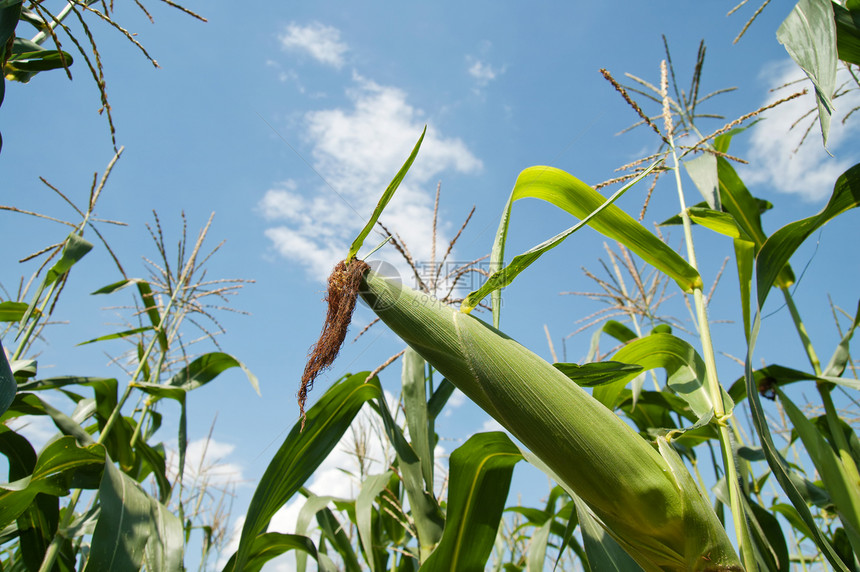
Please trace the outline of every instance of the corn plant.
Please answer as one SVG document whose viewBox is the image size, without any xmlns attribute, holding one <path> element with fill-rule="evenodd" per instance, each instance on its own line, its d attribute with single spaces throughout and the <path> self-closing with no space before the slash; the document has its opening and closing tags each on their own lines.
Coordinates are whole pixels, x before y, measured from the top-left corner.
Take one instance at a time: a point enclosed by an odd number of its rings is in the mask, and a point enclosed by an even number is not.
<svg viewBox="0 0 860 572">
<path fill-rule="evenodd" d="M 187 394 L 233 367 L 245 368 L 236 358 L 220 351 L 195 352 L 189 326 L 202 327 L 207 340 L 220 330 L 211 300 L 218 299 L 226 306 L 243 281 L 206 279 L 205 263 L 217 248 L 208 253 L 203 249 L 209 223 L 192 243 L 183 231 L 175 261 L 167 249 L 158 217 L 152 232 L 158 254 L 147 279 L 129 277 L 103 238 L 98 226 L 115 222 L 98 219 L 93 212 L 118 154 L 101 179 L 95 178 L 85 207 L 80 208 L 54 186 L 50 186 L 80 215 L 79 223 L 50 219 L 72 228 L 70 234 L 34 255 L 42 261 L 28 282 L 7 300 L 0 301 L 3 341 L 11 353 L 0 352 L 0 451 L 9 459 L 9 481 L 0 485 L 0 524 L 3 530 L 0 560 L 4 568 L 36 570 L 137 570 L 144 564 L 149 570 L 183 570 L 186 539 L 197 529 L 204 531 L 202 562 L 206 562 L 212 542 L 226 523 L 223 513 L 198 510 L 206 484 L 183 481 L 187 443 L 186 412 Z M 72 269 L 95 247 L 85 236 L 96 236 L 111 255 L 122 279 L 92 293 L 106 296 L 129 286 L 137 294 L 127 316 L 129 327 L 82 343 L 107 343 L 113 339 L 127 343 L 129 350 L 115 360 L 130 367 L 125 379 L 69 373 L 48 377 L 40 376 L 35 350 L 39 339 L 50 335 L 50 321 Z M 158 402 L 165 397 L 178 402 L 180 408 L 176 473 L 168 465 L 168 450 L 157 440 L 162 418 Z M 35 415 L 51 420 L 59 432 L 38 451 L 19 428 Z M 6 210 L 47 218 L 16 207 L 2 207 Z M 251 383 L 256 387 L 256 378 L 246 370 Z M 68 399 L 67 408 L 57 404 Z"/>
</svg>

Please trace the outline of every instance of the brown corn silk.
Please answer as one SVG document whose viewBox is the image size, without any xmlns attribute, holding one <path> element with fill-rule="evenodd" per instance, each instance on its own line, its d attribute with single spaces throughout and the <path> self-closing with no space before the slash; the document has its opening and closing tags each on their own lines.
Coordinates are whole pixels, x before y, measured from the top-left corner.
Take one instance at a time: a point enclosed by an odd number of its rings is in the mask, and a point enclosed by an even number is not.
<svg viewBox="0 0 860 572">
<path fill-rule="evenodd" d="M 338 354 L 345 338 L 353 313 L 363 275 L 371 267 L 363 261 L 354 259 L 339 262 L 329 276 L 326 300 L 328 306 L 326 318 L 320 338 L 311 348 L 301 381 L 298 397 L 302 422 L 300 426 L 303 430 L 306 418 L 305 409 L 308 391 L 312 390 L 314 381 L 322 371 L 331 366 Z"/>
</svg>

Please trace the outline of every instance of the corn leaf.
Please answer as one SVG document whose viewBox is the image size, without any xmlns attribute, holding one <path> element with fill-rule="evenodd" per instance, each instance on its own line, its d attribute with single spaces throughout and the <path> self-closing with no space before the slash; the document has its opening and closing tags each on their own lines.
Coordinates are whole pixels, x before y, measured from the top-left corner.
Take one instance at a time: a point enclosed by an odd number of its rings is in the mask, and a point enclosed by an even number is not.
<svg viewBox="0 0 860 572">
<path fill-rule="evenodd" d="M 523 271 L 544 253 L 558 245 L 569 236 L 587 224 L 604 235 L 623 243 L 646 261 L 675 279 L 684 290 L 688 291 L 702 282 L 698 272 L 673 250 L 619 208 L 612 203 L 659 164 L 655 162 L 633 180 L 615 193 L 608 199 L 581 181 L 563 171 L 550 167 L 536 166 L 522 171 L 518 177 L 503 214 L 491 254 L 490 267 L 494 272 L 481 288 L 469 294 L 462 303 L 461 310 L 468 313 L 489 294 L 494 293 L 494 324 L 498 324 L 498 304 L 495 292 L 509 284 Z M 523 198 L 536 198 L 548 202 L 580 219 L 579 223 L 514 258 L 509 265 L 503 267 L 505 246 L 513 202 Z"/>
<path fill-rule="evenodd" d="M 421 561 L 423 561 L 442 536 L 444 521 L 438 502 L 433 493 L 432 483 L 427 485 L 424 480 L 421 461 L 413 448 L 406 440 L 401 429 L 395 422 L 383 397 L 379 397 L 369 405 L 381 416 L 386 434 L 396 453 L 401 480 L 408 497 L 417 534 Z"/>
<path fill-rule="evenodd" d="M 65 240 L 60 258 L 47 272 L 44 279 L 40 284 L 27 310 L 24 315 L 20 320 L 19 335 L 23 330 L 27 323 L 33 315 L 40 300 L 44 289 L 53 284 L 70 270 L 72 266 L 85 256 L 94 246 L 82 237 L 75 233 L 71 233 Z"/>
<path fill-rule="evenodd" d="M 702 556 L 710 554 L 714 564 L 736 569 L 740 564 L 721 524 L 690 478 L 691 491 L 680 492 L 678 479 L 670 476 L 667 462 L 630 427 L 555 368 L 496 329 L 468 314 L 459 312 L 426 295 L 390 281 L 371 271 L 364 276 L 361 296 L 388 326 L 437 370 L 513 434 L 579 496 L 640 565 L 651 571 L 663 568 L 698 569 L 703 566 Z"/>
<path fill-rule="evenodd" d="M 5 301 L 0 303 L 0 322 L 18 322 L 23 317 L 29 305 L 23 302 Z"/>
<path fill-rule="evenodd" d="M 365 401 L 381 395 L 381 388 L 376 380 L 367 383 L 367 373 L 363 372 L 342 379 L 330 388 L 307 413 L 306 429 L 302 432 L 297 422 L 267 468 L 257 487 L 249 507 L 235 558 L 224 568 L 225 572 L 243 570 L 250 558 L 257 556 L 253 549 L 255 540 L 265 529 L 273 515 L 295 494 L 337 444 Z"/>
<path fill-rule="evenodd" d="M 104 447 L 95 444 L 78 447 L 74 437 L 64 436 L 48 444 L 39 454 L 31 474 L 14 482 L 0 484 L 0 528 L 4 528 L 14 521 L 31 505 L 38 494 L 50 495 L 56 497 L 68 495 L 71 488 L 95 488 L 105 463 Z"/>
<path fill-rule="evenodd" d="M 333 564 L 324 554 L 319 554 L 312 540 L 306 536 L 296 534 L 266 533 L 260 535 L 255 539 L 251 550 L 254 555 L 246 562 L 244 572 L 259 572 L 268 561 L 290 550 L 295 550 L 302 553 L 311 555 L 318 563 L 320 572 L 336 572 L 337 568 Z M 230 568 L 235 565 L 235 553 L 228 562 L 226 568 Z"/>
<path fill-rule="evenodd" d="M 605 210 L 637 182 L 646 176 L 658 164 L 656 162 L 633 180 L 614 193 L 610 198 L 606 199 L 579 181 L 567 175 L 574 181 L 598 197 L 601 203 L 588 213 L 580 216 L 581 221 L 577 224 L 536 246 L 524 253 L 515 257 L 509 265 L 494 272 L 478 290 L 469 294 L 462 304 L 461 310 L 467 313 L 476 307 L 484 297 L 510 284 L 517 276 L 546 252 L 554 248 Z M 523 177 L 530 169 L 526 169 L 520 175 L 508 203 L 508 208 L 502 220 L 506 222 L 509 218 L 511 205 L 513 201 L 526 196 L 533 196 L 527 188 L 535 182 L 528 176 Z M 502 256 L 507 230 L 505 227 L 500 251 L 494 246 L 493 253 L 499 252 L 501 258 L 497 259 L 491 254 L 491 268 L 498 268 L 503 262 Z M 538 169 L 536 179 L 540 179 L 544 172 L 535 167 L 531 169 Z M 499 234 L 495 241 L 499 242 Z M 494 308 L 498 305 L 494 303 Z"/>
<path fill-rule="evenodd" d="M 860 205 L 860 164 L 856 164 L 838 177 L 830 199 L 824 209 L 816 215 L 786 225 L 774 233 L 763 245 L 757 257 L 757 286 L 759 306 L 763 306 L 771 285 L 782 267 L 786 264 L 798 247 L 814 232 L 833 218 L 844 212 Z"/>
<path fill-rule="evenodd" d="M 356 524 L 365 557 L 371 572 L 377 572 L 385 569 L 384 564 L 381 560 L 379 552 L 375 544 L 372 529 L 373 502 L 387 486 L 393 474 L 392 470 L 382 474 L 368 476 L 362 481 L 360 490 L 355 502 Z"/>
<path fill-rule="evenodd" d="M 802 69 L 813 83 L 818 107 L 819 122 L 824 146 L 827 145 L 831 116 L 834 110 L 833 97 L 836 88 L 837 52 L 836 26 L 831 0 L 799 0 L 792 11 L 777 30 L 777 38 L 792 58 Z"/>
<path fill-rule="evenodd" d="M 184 534 L 181 520 L 141 489 L 140 485 L 110 462 L 106 462 L 99 493 L 101 512 L 94 532 L 88 559 L 83 571 L 118 570 L 138 570 L 143 562 L 145 553 L 148 566 L 158 566 L 152 570 L 181 571 L 184 542 Z"/>
<path fill-rule="evenodd" d="M 815 466 L 834 504 L 855 551 L 860 552 L 860 492 L 855 479 L 851 478 L 842 461 L 814 425 L 781 390 L 775 389 L 784 408 Z"/>
<path fill-rule="evenodd" d="M 629 364 L 613 361 L 594 362 L 581 365 L 570 363 L 556 363 L 552 365 L 582 387 L 593 387 L 620 381 L 626 381 L 640 373 L 643 369 L 642 365 Z"/>
<path fill-rule="evenodd" d="M 573 496 L 582 534 L 584 547 L 588 560 L 588 565 L 593 572 L 601 571 L 632 572 L 638 572 L 643 570 L 600 525 L 596 519 L 590 512 L 586 504 L 577 497 Z"/>
<path fill-rule="evenodd" d="M 849 348 L 849 344 L 858 325 L 860 325 L 860 302 L 858 306 L 853 322 L 842 338 L 823 373 L 824 376 L 828 376 L 837 377 L 842 375 L 850 357 Z"/>
<path fill-rule="evenodd" d="M 696 158 L 683 162 L 684 166 L 688 174 L 703 197 L 710 209 L 717 211 L 721 210 L 719 190 L 719 181 L 717 171 L 717 163 L 715 154 L 705 152 Z"/>
<path fill-rule="evenodd" d="M 412 151 L 409 157 L 386 189 L 375 208 L 370 218 L 350 247 L 347 255 L 346 260 L 350 260 L 354 258 L 362 246 L 365 239 L 372 229 L 385 207 L 391 199 L 414 161 L 420 148 L 426 133 L 427 128 L 426 125 L 423 131 Z"/>
<path fill-rule="evenodd" d="M 503 432 L 477 433 L 452 453 L 449 462 L 449 487 L 447 517 L 444 531 L 440 543 L 421 567 L 422 572 L 447 572 L 453 570 L 483 570 L 492 550 L 507 496 L 515 464 L 523 458 L 519 450 Z"/>
<path fill-rule="evenodd" d="M 792 473 L 774 444 L 761 403 L 752 366 L 753 355 L 761 324 L 761 307 L 760 305 L 752 325 L 745 364 L 745 381 L 751 414 L 754 425 L 761 441 L 763 451 L 769 466 L 778 482 L 796 510 L 797 514 L 809 531 L 809 536 L 834 568 L 843 572 L 849 572 L 849 568 L 844 564 L 831 543 L 818 527 L 805 499 L 793 481 Z"/>
<path fill-rule="evenodd" d="M 852 7 L 844 7 L 834 2 L 832 6 L 834 12 L 836 27 L 836 37 L 838 58 L 846 62 L 860 65 L 860 10 L 856 5 Z"/>
<path fill-rule="evenodd" d="M 412 447 L 419 460 L 422 475 L 425 485 L 425 490 L 433 491 L 435 460 L 431 443 L 433 432 L 429 418 L 427 408 L 425 370 L 425 361 L 412 348 L 408 348 L 402 358 L 402 389 L 406 421 Z"/>
<path fill-rule="evenodd" d="M 14 400 L 17 390 L 17 385 L 4 349 L 3 350 L 2 341 L 0 341 L 0 415 L 3 415 L 8 409 Z"/>
<path fill-rule="evenodd" d="M 701 417 L 714 408 L 711 398 L 704 385 L 706 371 L 704 362 L 694 348 L 687 342 L 670 334 L 657 334 L 642 337 L 629 343 L 613 355 L 612 361 L 641 366 L 639 370 L 630 370 L 613 382 L 596 387 L 593 394 L 596 399 L 611 409 L 617 405 L 621 389 L 643 369 L 665 368 L 667 374 L 669 387 L 687 402 L 696 416 Z M 723 395 L 727 410 L 731 411 L 731 402 L 727 395 Z"/>
</svg>

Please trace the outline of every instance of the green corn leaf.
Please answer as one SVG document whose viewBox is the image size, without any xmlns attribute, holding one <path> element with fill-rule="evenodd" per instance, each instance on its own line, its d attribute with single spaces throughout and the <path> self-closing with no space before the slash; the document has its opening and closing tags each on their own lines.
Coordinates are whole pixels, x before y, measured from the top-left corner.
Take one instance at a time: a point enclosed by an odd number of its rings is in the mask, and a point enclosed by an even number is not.
<svg viewBox="0 0 860 572">
<path fill-rule="evenodd" d="M 721 207 L 719 191 L 719 182 L 717 170 L 717 158 L 714 154 L 706 152 L 696 158 L 683 162 L 684 166 L 688 174 L 705 200 L 710 209 L 720 211 Z"/>
<path fill-rule="evenodd" d="M 392 470 L 382 474 L 368 476 L 362 481 L 360 490 L 355 502 L 356 524 L 365 557 L 371 572 L 384 571 L 384 564 L 381 560 L 379 552 L 376 547 L 372 527 L 373 505 L 374 501 L 387 486 L 393 474 Z"/>
<path fill-rule="evenodd" d="M 27 75 L 28 79 L 37 72 L 63 68 L 70 66 L 73 62 L 72 56 L 68 53 L 63 51 L 42 49 L 38 51 L 14 53 L 7 62 L 5 68 L 5 73 L 17 76 L 19 73 Z"/>
<path fill-rule="evenodd" d="M 105 465 L 104 447 L 95 444 L 79 447 L 72 436 L 64 436 L 48 444 L 39 454 L 31 475 L 10 483 L 0 484 L 0 528 L 4 528 L 18 518 L 34 501 L 38 493 L 57 497 L 68 495 L 71 488 L 94 488 L 97 484 L 97 480 Z"/>
<path fill-rule="evenodd" d="M 307 413 L 306 429 L 302 432 L 297 422 L 267 468 L 256 489 L 249 507 L 235 558 L 224 568 L 225 572 L 243 570 L 248 561 L 257 554 L 253 550 L 255 540 L 265 529 L 273 515 L 293 496 L 335 447 L 364 403 L 369 399 L 382 397 L 382 392 L 377 380 L 367 381 L 367 371 L 342 379 L 330 388 Z"/>
<path fill-rule="evenodd" d="M 425 490 L 433 491 L 435 459 L 431 442 L 433 435 L 433 426 L 430 422 L 427 409 L 425 370 L 425 361 L 412 349 L 408 347 L 402 358 L 402 389 L 406 420 L 412 447 L 419 461 L 424 482 Z"/>
<path fill-rule="evenodd" d="M 855 6 L 850 9 L 842 6 L 834 2 L 832 6 L 834 12 L 836 27 L 836 36 L 838 57 L 845 62 L 860 65 L 860 8 Z"/>
<path fill-rule="evenodd" d="M 244 568 L 244 572 L 259 572 L 268 561 L 288 551 L 293 550 L 309 555 L 317 560 L 320 572 L 336 572 L 337 568 L 332 563 L 324 554 L 319 554 L 312 540 L 306 536 L 295 534 L 265 533 L 258 536 L 254 541 L 252 548 L 253 557 L 248 560 Z M 226 568 L 232 569 L 235 564 L 236 553 L 228 562 Z"/>
<path fill-rule="evenodd" d="M 613 361 L 594 362 L 581 365 L 570 363 L 556 363 L 552 365 L 582 387 L 593 387 L 620 381 L 626 382 L 632 376 L 638 375 L 643 369 L 642 365 L 627 364 Z"/>
<path fill-rule="evenodd" d="M 66 239 L 64 243 L 63 250 L 59 259 L 47 272 L 44 279 L 40 284 L 25 314 L 20 320 L 19 335 L 33 315 L 44 291 L 44 289 L 53 284 L 70 270 L 72 266 L 82 259 L 94 246 L 76 233 L 71 233 Z"/>
<path fill-rule="evenodd" d="M 824 209 L 816 215 L 786 225 L 774 233 L 762 246 L 756 259 L 757 267 L 756 272 L 758 301 L 759 307 L 763 307 L 771 286 L 776 280 L 779 273 L 799 246 L 814 232 L 833 218 L 860 205 L 860 164 L 856 164 L 838 177 L 831 197 Z"/>
<path fill-rule="evenodd" d="M 449 490 L 447 516 L 445 529 L 439 544 L 421 568 L 422 572 L 447 572 L 453 570 L 483 570 L 492 550 L 507 496 L 515 464 L 523 458 L 519 450 L 503 432 L 478 433 L 452 452 L 449 463 Z"/>
<path fill-rule="evenodd" d="M 27 310 L 28 304 L 21 302 L 5 301 L 0 303 L 0 322 L 19 322 Z"/>
<path fill-rule="evenodd" d="M 443 378 L 439 385 L 434 392 L 427 404 L 427 410 L 429 418 L 435 419 L 442 410 L 450 397 L 454 392 L 456 388 L 451 382 Z"/>
<path fill-rule="evenodd" d="M 369 405 L 381 416 L 386 434 L 395 451 L 401 478 L 412 511 L 411 515 L 417 532 L 420 556 L 422 562 L 442 536 L 444 522 L 438 502 L 433 492 L 432 484 L 426 485 L 423 476 L 421 462 L 414 449 L 406 440 L 401 429 L 395 422 L 384 399 L 380 397 Z"/>
<path fill-rule="evenodd" d="M 745 382 L 752 419 L 758 435 L 769 466 L 778 482 L 796 510 L 797 514 L 809 531 L 809 537 L 816 545 L 834 569 L 844 572 L 850 572 L 828 539 L 818 527 L 805 499 L 793 481 L 792 473 L 775 446 L 759 396 L 758 389 L 752 367 L 753 355 L 761 324 L 761 303 L 752 324 L 745 363 Z"/>
<path fill-rule="evenodd" d="M 657 368 L 664 368 L 668 374 L 668 386 L 687 402 L 696 416 L 700 417 L 713 410 L 714 406 L 710 396 L 704 385 L 706 372 L 704 361 L 689 343 L 671 334 L 653 334 L 628 343 L 612 357 L 613 361 L 641 366 L 639 371 L 630 370 L 614 382 L 597 387 L 593 394 L 596 400 L 613 409 L 616 405 L 621 391 L 628 382 L 638 375 L 642 368 L 646 370 Z M 726 411 L 731 411 L 732 404 L 728 395 L 724 395 Z"/>
<path fill-rule="evenodd" d="M 88 559 L 83 571 L 120 570 L 138 570 L 146 557 L 147 567 L 152 570 L 181 571 L 184 545 L 184 535 L 181 520 L 150 496 L 132 479 L 107 461 L 99 492 L 101 511 L 94 533 Z"/>
<path fill-rule="evenodd" d="M 582 534 L 584 547 L 588 560 L 588 565 L 593 572 L 601 571 L 630 572 L 640 572 L 642 569 L 600 525 L 596 519 L 590 512 L 586 504 L 582 502 L 579 498 L 574 496 L 574 500 Z"/>
<path fill-rule="evenodd" d="M 307 535 L 311 525 L 311 521 L 319 511 L 324 510 L 334 499 L 335 497 L 314 495 L 310 493 L 303 487 L 300 492 L 308 497 L 302 506 L 297 517 L 295 530 L 298 535 Z M 302 553 L 296 553 L 297 572 L 305 572 L 307 565 L 307 555 Z"/>
<path fill-rule="evenodd" d="M 836 86 L 837 58 L 837 47 L 836 26 L 831 0 L 799 0 L 792 11 L 777 30 L 777 38 L 792 58 L 811 80 L 814 86 L 818 108 L 819 120 L 824 146 L 827 145 L 831 116 L 834 110 L 833 97 Z"/>
<path fill-rule="evenodd" d="M 0 417 L 7 411 L 14 400 L 17 392 L 17 384 L 13 375 L 11 368 L 1 341 L 0 342 Z"/>
<path fill-rule="evenodd" d="M 336 551 L 344 563 L 346 572 L 361 572 L 361 567 L 349 538 L 346 534 L 343 526 L 329 507 L 324 506 L 316 512 L 316 519 L 322 534 Z"/>
<path fill-rule="evenodd" d="M 643 568 L 703 569 L 702 556 L 710 554 L 712 564 L 738 570 L 739 562 L 721 524 L 690 478 L 691 490 L 681 492 L 677 478 L 671 476 L 667 461 L 620 419 L 548 363 L 497 330 L 473 316 L 460 312 L 422 294 L 368 271 L 362 283 L 362 297 L 390 328 L 436 369 L 512 433 L 584 501 Z"/>
<path fill-rule="evenodd" d="M 78 343 L 77 346 L 85 345 L 97 342 L 125 338 L 141 333 L 152 330 L 152 327 L 146 326 L 147 327 L 136 328 L 102 336 L 86 341 Z"/>
<path fill-rule="evenodd" d="M 220 352 L 210 352 L 197 358 L 171 378 L 167 383 L 172 386 L 181 388 L 187 391 L 194 390 L 209 382 L 228 369 L 238 367 L 244 372 L 255 391 L 260 394 L 258 381 L 256 377 L 244 364 L 234 357 L 228 354 Z"/>
<path fill-rule="evenodd" d="M 363 244 L 365 239 L 372 229 L 385 207 L 391 199 L 414 161 L 420 148 L 426 133 L 427 128 L 426 125 L 423 131 L 412 151 L 409 157 L 386 189 L 379 201 L 370 218 L 350 247 L 347 255 L 346 260 L 350 260 L 355 257 Z"/>
<path fill-rule="evenodd" d="M 827 366 L 824 371 L 823 375 L 828 376 L 837 377 L 842 375 L 850 357 L 849 350 L 849 344 L 858 325 L 860 325 L 860 302 L 858 306 L 853 322 L 838 345 Z"/>
<path fill-rule="evenodd" d="M 816 427 L 781 390 L 776 389 L 780 401 L 806 449 L 836 507 L 854 550 L 860 553 L 860 489 L 857 485 L 856 478 L 852 478 L 843 463 Z"/>
<path fill-rule="evenodd" d="M 555 519 L 549 518 L 545 523 L 538 527 L 532 532 L 526 556 L 527 570 L 544 570 L 546 557 L 546 552 L 549 542 L 551 529 Z"/>
<path fill-rule="evenodd" d="M 581 181 L 563 171 L 550 167 L 536 166 L 522 171 L 518 177 L 503 214 L 491 254 L 490 265 L 494 272 L 481 288 L 469 294 L 462 303 L 461 310 L 468 313 L 485 297 L 508 285 L 523 271 L 544 253 L 558 245 L 569 236 L 587 224 L 604 235 L 623 243 L 646 261 L 672 277 L 686 292 L 702 282 L 698 273 L 672 249 L 612 203 L 660 163 L 656 162 L 608 199 Z M 538 198 L 566 211 L 580 219 L 579 223 L 562 232 L 513 259 L 509 265 L 502 267 L 511 210 L 514 202 L 523 198 Z M 498 304 L 494 295 L 494 323 L 498 323 L 497 314 Z"/>
</svg>

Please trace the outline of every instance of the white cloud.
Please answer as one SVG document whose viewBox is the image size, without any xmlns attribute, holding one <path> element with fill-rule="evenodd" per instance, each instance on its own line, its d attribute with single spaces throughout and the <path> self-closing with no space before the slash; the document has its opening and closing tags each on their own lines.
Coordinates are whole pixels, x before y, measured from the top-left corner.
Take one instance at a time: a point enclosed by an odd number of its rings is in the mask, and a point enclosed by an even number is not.
<svg viewBox="0 0 860 572">
<path fill-rule="evenodd" d="M 836 112 L 832 118 L 828 146 L 832 157 L 822 148 L 820 131 L 817 120 L 802 146 L 797 149 L 806 128 L 814 114 L 799 122 L 792 130 L 788 128 L 816 105 L 811 85 L 807 80 L 778 91 L 764 103 L 769 103 L 807 86 L 810 93 L 766 112 L 763 119 L 751 129 L 749 158 L 750 166 L 739 169 L 741 177 L 748 185 L 759 184 L 768 185 L 778 192 L 796 194 L 807 200 L 820 200 L 829 196 L 837 177 L 860 158 L 859 148 L 849 142 L 856 139 L 859 122 L 852 116 L 844 126 L 841 121 L 845 113 L 860 104 L 860 92 L 856 91 L 835 99 Z M 769 85 L 778 86 L 806 77 L 793 61 L 785 60 L 765 71 Z M 843 73 L 839 74 L 840 81 L 844 81 Z"/>
<path fill-rule="evenodd" d="M 240 485 L 244 479 L 242 467 L 237 464 L 225 461 L 235 449 L 235 445 L 222 442 L 210 438 L 194 440 L 188 443 L 186 449 L 185 466 L 183 479 L 187 486 L 204 486 L 222 489 Z M 168 475 L 176 475 L 178 467 L 178 455 L 175 450 L 170 450 L 167 460 Z"/>
<path fill-rule="evenodd" d="M 458 408 L 463 405 L 466 401 L 466 395 L 459 389 L 455 389 L 448 401 L 444 410 L 444 416 L 447 417 L 451 416 L 456 408 Z"/>
<path fill-rule="evenodd" d="M 324 280 L 335 263 L 345 255 L 347 247 L 364 224 L 381 194 L 408 156 L 425 124 L 423 113 L 408 103 L 406 92 L 393 87 L 382 86 L 355 74 L 352 88 L 347 91 L 353 107 L 313 111 L 305 115 L 306 138 L 312 147 L 313 168 L 324 177 L 327 184 L 300 190 L 295 182 L 289 181 L 269 190 L 258 205 L 261 215 L 273 224 L 264 232 L 281 255 L 304 266 L 312 277 Z M 460 139 L 442 136 L 433 126 L 429 126 L 419 155 L 380 221 L 402 237 L 416 260 L 429 260 L 433 208 L 432 195 L 438 175 L 447 170 L 472 174 L 482 169 L 482 164 Z M 373 233 L 367 241 L 368 248 L 378 237 Z M 445 237 L 440 232 L 439 242 L 444 243 Z"/>
<path fill-rule="evenodd" d="M 508 432 L 496 419 L 490 418 L 483 422 L 480 432 L 490 432 L 497 431 Z"/>
<path fill-rule="evenodd" d="M 481 61 L 476 61 L 468 68 L 468 73 L 477 80 L 480 85 L 485 85 L 490 81 L 496 78 L 499 73 L 503 73 L 504 70 L 500 71 L 492 67 L 492 66 Z"/>
<path fill-rule="evenodd" d="M 306 53 L 319 62 L 337 68 L 342 68 L 344 61 L 344 55 L 348 50 L 348 45 L 340 41 L 340 31 L 334 27 L 324 25 L 318 22 L 314 22 L 302 27 L 295 23 L 290 23 L 287 27 L 285 32 L 279 36 L 282 47 L 287 50 L 292 50 Z"/>
</svg>

